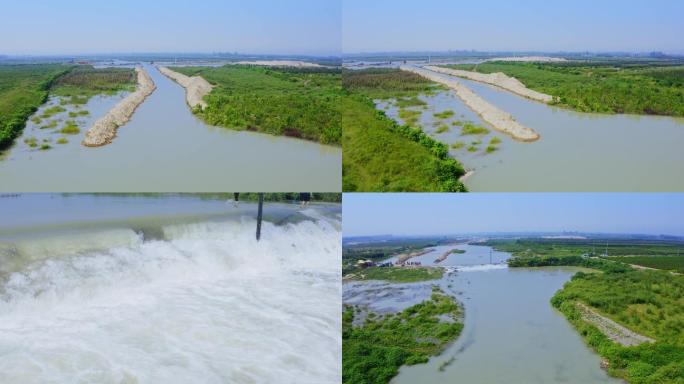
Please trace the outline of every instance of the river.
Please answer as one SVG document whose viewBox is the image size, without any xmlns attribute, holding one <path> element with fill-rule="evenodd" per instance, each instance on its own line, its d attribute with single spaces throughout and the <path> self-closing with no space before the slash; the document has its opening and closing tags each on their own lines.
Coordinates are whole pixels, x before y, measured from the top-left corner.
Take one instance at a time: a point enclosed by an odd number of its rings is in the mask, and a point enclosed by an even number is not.
<svg viewBox="0 0 684 384">
<path fill-rule="evenodd" d="M 265 203 L 261 242 L 255 242 L 255 204 L 243 203 L 237 208 L 222 201 L 192 196 L 167 196 L 149 197 L 98 195 L 24 195 L 0 198 L 0 383 L 70 383 L 79 382 L 118 383 L 179 383 L 274 382 L 339 383 L 341 354 L 340 279 L 339 265 L 341 234 L 339 204 L 315 204 L 302 211 L 296 205 Z M 26 213 L 17 221 L 10 220 L 17 212 Z"/>
<path fill-rule="evenodd" d="M 465 313 L 463 333 L 441 355 L 431 358 L 427 364 L 401 367 L 399 375 L 391 382 L 395 384 L 406 383 L 524 383 L 533 384 L 574 383 L 595 384 L 621 382 L 610 377 L 600 367 L 600 358 L 586 346 L 580 336 L 559 312 L 554 310 L 549 302 L 551 297 L 579 268 L 508 268 L 505 263 L 508 253 L 494 251 L 486 246 L 461 244 L 452 246 L 439 246 L 429 253 L 410 260 L 434 267 L 434 260 L 449 249 L 458 248 L 467 251 L 462 254 L 452 254 L 440 264 L 455 272 L 448 273 L 438 282 L 407 284 L 392 284 L 373 282 L 344 284 L 344 303 L 367 305 L 373 310 L 384 311 L 399 310 L 429 298 L 431 285 L 437 283 L 443 290 L 463 303 Z"/>
<path fill-rule="evenodd" d="M 118 135 L 111 144 L 97 148 L 84 148 L 80 143 L 87 129 L 121 99 L 123 95 L 93 97 L 82 109 L 90 111 L 90 115 L 77 117 L 82 132 L 78 135 L 68 136 L 69 144 L 51 143 L 52 149 L 45 151 L 30 148 L 22 142 L 29 137 L 44 138 L 49 132 L 29 120 L 22 136 L 16 140 L 16 144 L 0 161 L 0 191 L 45 192 L 195 192 L 252 191 L 268 192 L 301 191 L 325 192 L 341 190 L 341 149 L 296 139 L 209 126 L 193 115 L 186 103 L 184 89 L 160 73 L 154 66 L 144 65 L 158 88 L 136 111 L 130 121 L 118 129 Z M 41 114 L 47 107 L 60 102 L 54 97 L 36 113 Z M 64 120 L 73 107 L 67 105 L 67 111 L 54 117 Z M 52 134 L 55 140 L 61 135 Z"/>
<path fill-rule="evenodd" d="M 419 97 L 429 104 L 421 118 L 423 129 L 437 139 L 449 145 L 461 140 L 468 144 L 482 138 L 477 152 L 469 153 L 466 148 L 451 149 L 451 155 L 475 172 L 464 181 L 470 191 L 552 191 L 619 191 L 623 192 L 660 191 L 684 191 L 684 178 L 680 177 L 679 164 L 684 163 L 684 155 L 680 143 L 684 142 L 684 119 L 659 116 L 612 115 L 577 112 L 536 102 L 489 85 L 457 78 L 487 101 L 513 116 L 518 122 L 537 131 L 542 136 L 538 141 L 530 143 L 517 142 L 508 136 L 491 128 L 463 104 L 453 91 L 440 92 L 436 95 Z M 472 121 L 489 127 L 492 133 L 485 136 L 461 136 L 459 127 L 450 126 L 450 132 L 436 134 L 434 123 L 445 122 L 449 125 L 455 120 Z M 503 141 L 494 153 L 484 153 L 488 142 L 494 135 Z M 398 108 L 379 101 L 378 107 L 387 111 L 388 115 L 398 120 Z M 447 119 L 436 119 L 432 113 L 453 110 L 457 115 Z"/>
</svg>

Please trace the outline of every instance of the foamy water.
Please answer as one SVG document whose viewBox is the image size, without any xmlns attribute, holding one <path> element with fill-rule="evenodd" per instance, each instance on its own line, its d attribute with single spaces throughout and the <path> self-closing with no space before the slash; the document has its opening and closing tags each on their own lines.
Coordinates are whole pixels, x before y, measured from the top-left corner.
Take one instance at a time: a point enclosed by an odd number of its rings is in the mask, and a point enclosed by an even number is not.
<svg viewBox="0 0 684 384">
<path fill-rule="evenodd" d="M 102 247 L 104 239 L 96 238 L 99 250 L 83 250 L 80 236 L 24 243 L 16 254 L 32 260 L 15 263 L 18 270 L 7 273 L 0 289 L 0 383 L 64 383 L 87 382 L 110 383 L 332 383 L 341 381 L 341 341 L 340 332 L 341 282 L 340 271 L 341 237 L 339 222 L 319 215 L 312 210 L 304 212 L 319 219 L 277 226 L 265 222 L 260 243 L 254 240 L 254 219 L 163 226 L 163 240 L 144 241 L 136 232 L 112 231 L 110 247 Z M 61 251 L 51 255 L 53 248 Z"/>
</svg>

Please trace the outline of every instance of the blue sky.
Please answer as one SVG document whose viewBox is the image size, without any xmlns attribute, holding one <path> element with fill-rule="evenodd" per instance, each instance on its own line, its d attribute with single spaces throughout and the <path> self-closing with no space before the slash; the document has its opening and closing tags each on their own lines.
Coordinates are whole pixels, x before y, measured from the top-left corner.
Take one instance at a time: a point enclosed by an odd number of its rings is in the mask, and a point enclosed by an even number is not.
<svg viewBox="0 0 684 384">
<path fill-rule="evenodd" d="M 339 55 L 341 47 L 341 5 L 339 0 L 168 0 L 161 1 L 133 0 L 100 1 L 94 0 L 4 0 L 0 17 L 0 54 L 58 54 L 142 52 L 207 52 L 222 51 L 263 54 L 276 54 Z"/>
<path fill-rule="evenodd" d="M 527 0 L 514 1 L 504 0 L 344 0 L 343 5 L 343 53 L 435 50 L 433 51 L 471 49 L 484 51 L 521 50 L 558 51 L 663 51 L 673 53 L 684 53 L 684 0 L 571 0 L 567 1 Z"/>
<path fill-rule="evenodd" d="M 595 232 L 684 235 L 684 194 L 658 194 L 654 193 L 636 194 L 619 193 L 615 194 L 563 193 L 508 193 L 437 194 L 419 193 L 379 194 L 346 193 L 343 197 L 343 230 L 345 236 L 389 234 L 400 235 L 431 235 L 485 232 L 528 231 L 576 231 Z"/>
</svg>

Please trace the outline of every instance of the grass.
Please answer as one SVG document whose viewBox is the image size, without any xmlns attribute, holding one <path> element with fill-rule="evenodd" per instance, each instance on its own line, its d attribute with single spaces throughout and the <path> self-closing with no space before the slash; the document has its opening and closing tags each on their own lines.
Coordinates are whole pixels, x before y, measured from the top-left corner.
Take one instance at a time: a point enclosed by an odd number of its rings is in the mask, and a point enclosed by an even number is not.
<svg viewBox="0 0 684 384">
<path fill-rule="evenodd" d="M 455 112 L 451 110 L 445 110 L 445 111 L 439 113 L 435 113 L 432 115 L 436 118 L 441 119 L 447 119 L 454 116 L 455 114 Z"/>
<path fill-rule="evenodd" d="M 487 154 L 488 153 L 492 153 L 498 150 L 498 147 L 494 145 L 491 144 L 487 146 L 485 150 Z"/>
<path fill-rule="evenodd" d="M 386 116 L 384 112 L 376 110 L 374 104 L 369 98 L 362 95 L 350 95 L 342 99 L 342 120 L 344 127 L 343 140 L 343 190 L 347 192 L 356 191 L 464 191 L 465 187 L 458 180 L 465 172 L 461 164 L 448 156 L 448 149 L 446 145 L 435 141 L 418 129 L 402 126 Z"/>
<path fill-rule="evenodd" d="M 461 141 L 457 141 L 452 144 L 451 143 L 451 148 L 454 149 L 460 149 L 465 147 L 465 142 Z"/>
<path fill-rule="evenodd" d="M 450 131 L 450 127 L 446 124 L 443 123 L 439 124 L 435 132 L 437 134 L 445 133 Z"/>
<path fill-rule="evenodd" d="M 413 126 L 416 126 L 422 113 L 421 111 L 402 109 L 400 109 L 398 114 L 400 119 L 401 118 L 404 122 L 405 124 Z"/>
<path fill-rule="evenodd" d="M 75 121 L 70 120 L 66 122 L 64 127 L 60 130 L 60 133 L 65 134 L 71 135 L 75 135 L 80 133 L 80 129 Z"/>
<path fill-rule="evenodd" d="M 342 342 L 343 358 L 342 379 L 344 384 L 378 384 L 389 383 L 402 365 L 412 365 L 426 363 L 431 356 L 440 354 L 448 344 L 459 336 L 463 328 L 461 320 L 462 310 L 456 301 L 434 286 L 430 299 L 397 313 L 384 316 L 368 316 L 363 326 L 358 327 L 353 325 L 355 314 L 355 308 L 347 305 L 343 310 Z M 442 320 L 445 315 L 451 318 L 450 322 Z"/>
<path fill-rule="evenodd" d="M 463 125 L 461 132 L 461 135 L 485 135 L 489 133 L 489 129 L 485 127 L 471 123 L 472 122 L 465 122 Z"/>
<path fill-rule="evenodd" d="M 34 137 L 29 137 L 24 139 L 24 143 L 30 147 L 32 148 L 36 148 L 38 145 L 37 139 Z"/>
<path fill-rule="evenodd" d="M 66 104 L 72 104 L 81 105 L 87 103 L 90 97 L 100 94 L 113 94 L 124 91 L 134 91 L 137 81 L 135 70 L 130 68 L 95 68 L 91 66 L 76 66 L 70 71 L 56 80 L 51 89 L 52 94 L 63 97 L 62 101 Z"/>
<path fill-rule="evenodd" d="M 295 137 L 327 144 L 341 145 L 342 127 L 340 114 L 341 100 L 343 94 L 340 82 L 341 71 L 333 69 L 295 69 L 281 68 L 277 69 L 251 66 L 228 65 L 220 68 L 200 67 L 177 67 L 172 69 L 190 76 L 199 75 L 215 86 L 211 93 L 204 98 L 208 106 L 203 110 L 194 111 L 207 123 L 239 130 L 251 130 L 276 135 Z"/>
<path fill-rule="evenodd" d="M 423 106 L 428 104 L 424 101 L 414 96 L 415 97 L 401 98 L 396 101 L 396 106 L 400 108 L 412 107 L 419 106 Z"/>
<path fill-rule="evenodd" d="M 684 277 L 672 275 L 666 272 L 626 270 L 621 272 L 590 274 L 578 272 L 552 299 L 552 304 L 562 312 L 575 327 L 589 345 L 609 362 L 608 374 L 624 379 L 629 383 L 647 384 L 684 382 Z M 603 315 L 638 333 L 655 339 L 656 343 L 646 343 L 632 347 L 625 347 L 613 342 L 592 324 L 585 322 L 576 307 L 576 301 L 585 303 Z"/>
<path fill-rule="evenodd" d="M 606 259 L 610 260 L 652 268 L 673 271 L 680 273 L 684 273 L 684 256 L 679 256 L 673 255 L 671 256 L 627 256 L 609 257 Z"/>
<path fill-rule="evenodd" d="M 49 144 L 45 143 L 43 143 L 42 145 L 41 143 L 40 150 L 48 150 L 52 148 Z"/>
<path fill-rule="evenodd" d="M 478 151 L 479 149 L 480 148 L 475 145 L 470 145 L 469 147 L 468 145 L 467 151 L 473 153 Z"/>
<path fill-rule="evenodd" d="M 345 70 L 342 74 L 342 83 L 345 90 L 355 93 L 361 93 L 373 99 L 390 99 L 399 98 L 398 103 L 403 99 L 419 100 L 422 105 L 426 104 L 415 97 L 420 94 L 432 94 L 438 89 L 443 88 L 416 74 L 396 69 L 367 69 L 365 70 Z"/>
<path fill-rule="evenodd" d="M 402 267 L 371 267 L 369 268 L 362 269 L 354 274 L 354 280 L 378 280 L 396 283 L 408 283 L 441 279 L 443 275 L 443 268 L 413 267 L 406 268 Z"/>
<path fill-rule="evenodd" d="M 49 88 L 54 80 L 67 71 L 70 67 L 59 65 L 51 65 L 0 65 L 0 151 L 7 149 L 22 132 L 28 118 L 47 100 Z"/>
<path fill-rule="evenodd" d="M 49 119 L 55 115 L 62 113 L 66 111 L 66 109 L 61 106 L 55 106 L 47 108 L 42 112 L 41 118 L 45 119 Z"/>
<path fill-rule="evenodd" d="M 58 124 L 58 121 L 56 120 L 52 120 L 47 124 L 40 127 L 40 129 L 49 129 L 56 128 Z"/>
<path fill-rule="evenodd" d="M 490 141 L 490 144 L 493 145 L 497 145 L 501 143 L 503 141 L 498 137 L 492 137 Z"/>
<path fill-rule="evenodd" d="M 65 137 L 59 137 L 61 138 L 57 139 L 56 143 L 59 144 L 66 144 L 68 143 L 68 139 Z"/>
<path fill-rule="evenodd" d="M 488 73 L 501 72 L 517 78 L 529 88 L 556 97 L 555 104 L 583 112 L 650 114 L 661 115 L 684 116 L 684 66 L 675 66 L 632 63 L 625 62 L 597 63 L 511 63 L 497 62 L 474 65 L 455 65 L 450 67 Z"/>
</svg>

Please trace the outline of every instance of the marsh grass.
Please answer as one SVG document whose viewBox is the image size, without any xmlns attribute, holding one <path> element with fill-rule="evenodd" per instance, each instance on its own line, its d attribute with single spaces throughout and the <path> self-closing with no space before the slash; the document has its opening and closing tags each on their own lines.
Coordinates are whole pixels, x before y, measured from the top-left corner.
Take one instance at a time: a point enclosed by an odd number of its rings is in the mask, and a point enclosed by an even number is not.
<svg viewBox="0 0 684 384">
<path fill-rule="evenodd" d="M 440 124 L 439 124 L 435 132 L 436 134 L 440 134 L 445 133 L 450 131 L 449 125 L 442 123 Z"/>
<path fill-rule="evenodd" d="M 65 137 L 59 137 L 61 138 L 57 139 L 56 143 L 59 144 L 66 144 L 68 143 L 68 139 Z"/>
<path fill-rule="evenodd" d="M 39 149 L 43 151 L 48 150 L 52 148 L 49 144 L 45 143 L 43 143 L 40 147 Z"/>
<path fill-rule="evenodd" d="M 494 145 L 491 144 L 487 146 L 485 150 L 487 154 L 488 153 L 492 153 L 498 150 L 498 147 Z"/>
<path fill-rule="evenodd" d="M 461 141 L 457 141 L 452 144 L 451 143 L 451 148 L 454 149 L 461 149 L 465 147 L 465 142 Z"/>
<path fill-rule="evenodd" d="M 485 135 L 489 133 L 488 129 L 482 126 L 477 125 L 470 122 L 466 122 L 463 126 L 461 133 L 463 135 Z"/>
<path fill-rule="evenodd" d="M 33 137 L 29 137 L 24 139 L 24 143 L 30 147 L 32 148 L 36 148 L 38 146 L 38 142 L 37 138 Z"/>
<path fill-rule="evenodd" d="M 398 99 L 396 102 L 396 106 L 400 108 L 423 106 L 427 105 L 427 103 L 415 96 L 413 97 Z"/>
<path fill-rule="evenodd" d="M 73 135 L 78 134 L 80 133 L 80 129 L 75 121 L 71 120 L 70 120 L 66 122 L 64 127 L 60 130 L 60 133 L 64 134 Z"/>
<path fill-rule="evenodd" d="M 66 109 L 61 106 L 54 106 L 44 110 L 42 116 L 41 114 L 41 118 L 45 119 L 49 119 L 55 115 L 66 111 Z"/>
<path fill-rule="evenodd" d="M 502 142 L 500 138 L 498 137 L 492 137 L 490 141 L 490 144 L 495 145 L 497 145 L 501 143 Z"/>
<path fill-rule="evenodd" d="M 399 112 L 399 117 L 408 125 L 414 126 L 417 124 L 422 113 L 421 111 L 414 110 L 400 109 Z"/>
<path fill-rule="evenodd" d="M 454 116 L 455 114 L 455 112 L 451 110 L 445 110 L 445 111 L 439 113 L 435 113 L 432 115 L 436 118 L 441 119 L 447 119 Z"/>
</svg>

